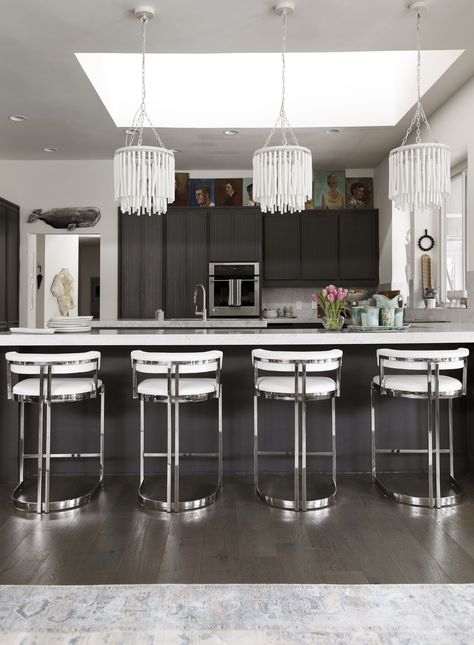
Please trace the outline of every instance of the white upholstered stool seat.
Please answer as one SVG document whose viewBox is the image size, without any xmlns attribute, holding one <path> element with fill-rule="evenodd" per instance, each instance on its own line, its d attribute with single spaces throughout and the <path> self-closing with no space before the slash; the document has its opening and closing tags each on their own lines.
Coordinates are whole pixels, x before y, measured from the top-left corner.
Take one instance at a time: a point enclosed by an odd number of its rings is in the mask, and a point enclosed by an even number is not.
<svg viewBox="0 0 474 645">
<path fill-rule="evenodd" d="M 184 397 L 197 396 L 207 394 L 216 393 L 217 389 L 217 384 L 215 379 L 209 378 L 180 378 L 178 388 L 178 397 Z M 154 379 L 146 379 L 140 382 L 137 387 L 138 394 L 154 396 L 168 396 L 168 380 L 164 378 L 156 378 Z M 172 396 L 175 396 L 175 385 L 172 383 Z"/>
<path fill-rule="evenodd" d="M 454 478 L 453 433 L 453 399 L 466 395 L 467 381 L 467 359 L 470 351 L 466 348 L 448 349 L 427 349 L 419 350 L 382 348 L 377 350 L 377 361 L 380 373 L 371 380 L 371 388 L 372 480 L 380 486 L 386 494 L 401 503 L 439 508 L 457 503 L 462 490 Z M 421 447 L 395 447 L 391 441 L 391 446 L 382 448 L 376 445 L 376 417 L 375 394 L 381 397 L 399 397 L 425 400 L 427 405 L 426 420 L 427 440 Z M 407 454 L 411 455 L 422 454 L 427 456 L 427 491 L 422 496 L 418 489 L 416 495 L 399 492 L 407 487 L 403 482 L 388 485 L 383 481 L 387 478 L 377 472 L 377 458 L 378 454 L 393 455 Z M 440 401 L 448 401 L 448 447 L 441 448 L 440 415 Z M 442 492 L 441 483 L 441 457 L 444 453 L 449 456 L 449 485 Z M 406 478 L 406 474 L 402 473 L 389 475 L 392 481 Z M 462 372 L 462 381 L 455 377 L 446 375 L 447 371 L 451 373 Z M 403 432 L 396 432 L 397 436 L 403 436 Z M 424 475 L 421 482 L 426 486 Z"/>
<path fill-rule="evenodd" d="M 102 485 L 104 472 L 104 427 L 105 409 L 104 404 L 105 390 L 103 382 L 98 378 L 101 356 L 100 352 L 92 351 L 51 354 L 37 353 L 28 354 L 12 351 L 5 355 L 7 363 L 7 384 L 8 398 L 20 403 L 19 426 L 19 483 L 12 494 L 13 503 L 18 509 L 39 513 L 71 509 L 87 503 L 99 492 Z M 97 447 L 94 452 L 84 451 L 85 441 L 81 441 L 80 435 L 94 432 L 89 423 L 84 422 L 82 432 L 74 431 L 73 436 L 61 440 L 66 445 L 74 440 L 73 450 L 69 452 L 54 450 L 54 436 L 57 430 L 52 424 L 52 410 L 57 404 L 83 401 L 100 398 L 100 418 L 97 436 Z M 51 463 L 53 459 L 98 460 L 97 477 L 84 479 L 80 474 L 68 477 L 67 498 L 59 476 L 51 477 Z M 25 404 L 38 406 L 37 453 L 25 452 L 25 419 Z M 25 471 L 25 460 L 34 460 L 37 464 L 37 478 Z M 62 435 L 67 435 L 67 428 L 63 428 Z M 89 436 L 86 445 L 90 445 Z"/>
<path fill-rule="evenodd" d="M 72 396 L 94 391 L 101 388 L 102 382 L 99 378 L 97 381 L 97 388 L 93 378 L 51 378 L 51 398 Z M 27 378 L 15 384 L 12 389 L 13 394 L 22 396 L 39 398 L 40 388 L 40 378 Z M 45 395 L 47 390 L 47 380 L 45 379 L 43 386 L 43 390 Z"/>
<path fill-rule="evenodd" d="M 257 389 L 263 392 L 294 395 L 295 393 L 295 377 L 270 376 L 258 377 L 256 385 Z M 337 386 L 335 381 L 328 377 L 321 377 L 307 376 L 305 385 L 306 394 L 321 395 L 325 395 L 336 391 Z M 298 390 L 300 394 L 303 390 L 303 386 L 302 377 L 298 378 Z"/>
<path fill-rule="evenodd" d="M 304 511 L 328 506 L 335 501 L 337 492 L 336 479 L 336 453 L 335 400 L 339 395 L 342 358 L 342 351 L 338 349 L 322 351 L 275 351 L 255 348 L 252 352 L 252 361 L 254 369 L 254 486 L 257 497 L 269 505 L 296 511 Z M 294 451 L 261 450 L 259 446 L 258 417 L 258 398 L 290 402 L 294 404 L 294 425 L 291 431 L 293 435 Z M 307 403 L 319 400 L 331 400 L 331 450 L 309 451 L 307 444 L 306 411 Z M 283 491 L 278 498 L 275 494 L 275 481 L 271 485 L 259 483 L 259 457 L 284 457 L 293 456 L 293 491 Z M 330 457 L 332 461 L 331 476 L 331 490 L 317 490 L 308 494 L 307 485 L 307 457 Z M 336 373 L 334 378 L 324 375 L 331 372 Z M 316 479 L 310 478 L 309 485 L 313 484 Z"/>
<path fill-rule="evenodd" d="M 389 375 L 384 375 L 382 382 L 384 389 L 409 393 L 417 393 L 428 394 L 428 380 L 425 374 L 421 375 L 406 374 L 396 375 L 391 374 Z M 460 391 L 462 388 L 462 382 L 451 376 L 439 375 L 439 394 L 448 394 Z M 380 376 L 378 375 L 373 378 L 374 385 L 380 386 Z"/>
<path fill-rule="evenodd" d="M 222 352 L 217 350 L 194 352 L 153 352 L 134 350 L 131 354 L 133 374 L 133 397 L 140 400 L 140 477 L 138 493 L 139 504 L 147 508 L 169 512 L 201 508 L 214 502 L 222 489 L 222 466 L 223 462 L 222 441 L 222 387 L 220 383 L 220 373 L 223 357 Z M 180 405 L 186 403 L 187 407 L 197 402 L 209 401 L 217 398 L 217 452 L 195 452 L 183 451 L 180 447 Z M 180 493 L 180 457 L 204 458 L 217 458 L 217 485 L 200 484 L 198 489 L 194 480 L 192 491 L 185 496 Z M 160 403 L 166 404 L 167 412 L 166 416 L 167 422 L 162 434 L 166 437 L 166 452 L 152 452 L 146 448 L 145 435 L 145 402 Z M 160 476 L 154 478 L 154 482 L 150 485 L 151 476 L 146 476 L 145 463 L 146 458 L 157 458 L 166 459 L 166 500 L 156 481 Z"/>
</svg>

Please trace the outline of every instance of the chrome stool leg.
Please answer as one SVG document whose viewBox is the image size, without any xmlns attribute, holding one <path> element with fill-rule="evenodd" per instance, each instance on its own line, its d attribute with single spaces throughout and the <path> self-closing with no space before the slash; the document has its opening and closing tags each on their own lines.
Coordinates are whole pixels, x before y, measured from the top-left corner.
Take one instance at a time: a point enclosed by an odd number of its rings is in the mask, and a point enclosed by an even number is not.
<svg viewBox="0 0 474 645">
<path fill-rule="evenodd" d="M 448 417 L 449 439 L 449 457 L 450 479 L 454 481 L 454 468 L 453 445 L 453 403 L 452 399 L 448 399 Z"/>
<path fill-rule="evenodd" d="M 371 384 L 370 393 L 370 408 L 371 430 L 371 472 L 372 482 L 376 482 L 376 439 L 375 404 L 374 398 L 375 394 L 373 386 Z"/>
<path fill-rule="evenodd" d="M 105 468 L 105 387 L 102 383 L 102 389 L 100 395 L 101 400 L 100 403 L 101 408 L 100 411 L 100 441 L 99 452 L 100 454 L 99 461 L 100 479 L 102 487 L 103 483 Z"/>
<path fill-rule="evenodd" d="M 167 506 L 166 510 L 170 513 L 172 512 L 172 495 L 171 491 L 172 483 L 172 409 L 171 402 L 172 401 L 168 400 L 167 405 Z"/>
<path fill-rule="evenodd" d="M 294 407 L 294 509 L 295 511 L 299 510 L 299 441 L 299 403 L 295 400 Z"/>
<path fill-rule="evenodd" d="M 19 430 L 19 479 L 20 485 L 24 480 L 24 456 L 25 452 L 24 435 L 24 404 L 23 400 L 20 404 Z"/>
<path fill-rule="evenodd" d="M 218 487 L 222 493 L 223 487 L 223 445 L 222 422 L 222 386 L 219 386 L 218 411 Z"/>
<path fill-rule="evenodd" d="M 50 506 L 50 485 L 51 463 L 51 404 L 48 400 L 46 404 L 46 430 L 45 453 L 45 477 L 44 512 L 49 514 Z"/>
<path fill-rule="evenodd" d="M 432 418 L 433 414 L 432 407 L 432 399 L 430 394 L 427 400 L 428 401 L 427 420 L 428 442 L 428 504 L 429 508 L 433 508 L 434 504 L 433 495 L 433 447 Z"/>
<path fill-rule="evenodd" d="M 140 411 L 139 410 L 140 424 L 139 430 L 140 436 L 140 488 L 142 485 L 144 480 L 145 468 L 144 460 L 145 460 L 144 454 L 145 452 L 145 427 L 144 400 L 140 399 L 139 405 Z"/>
<path fill-rule="evenodd" d="M 44 404 L 42 398 L 39 403 L 38 430 L 38 449 L 37 462 L 38 466 L 37 495 L 37 504 L 36 513 L 41 515 L 42 509 L 42 493 L 43 471 L 43 438 L 44 416 L 43 412 L 44 410 Z"/>
<path fill-rule="evenodd" d="M 259 474 L 258 451 L 258 399 L 256 395 L 254 395 L 254 437 L 253 441 L 254 445 L 254 489 L 258 495 L 259 481 Z"/>
<path fill-rule="evenodd" d="M 336 400 L 333 396 L 331 404 L 331 421 L 332 443 L 332 470 L 333 482 L 335 494 L 337 490 L 337 482 L 336 478 L 337 474 L 336 463 Z"/>
<path fill-rule="evenodd" d="M 174 411 L 175 414 L 174 419 L 175 430 L 174 457 L 174 509 L 177 513 L 180 509 L 180 502 L 179 479 L 179 474 L 180 466 L 179 462 L 180 452 L 179 454 L 180 446 L 179 423 L 179 402 L 177 401 L 175 402 Z"/>
<path fill-rule="evenodd" d="M 306 402 L 303 400 L 301 404 L 301 467 L 302 489 L 301 510 L 306 512 L 307 508 L 307 458 L 306 451 L 307 453 L 306 438 Z"/>
</svg>

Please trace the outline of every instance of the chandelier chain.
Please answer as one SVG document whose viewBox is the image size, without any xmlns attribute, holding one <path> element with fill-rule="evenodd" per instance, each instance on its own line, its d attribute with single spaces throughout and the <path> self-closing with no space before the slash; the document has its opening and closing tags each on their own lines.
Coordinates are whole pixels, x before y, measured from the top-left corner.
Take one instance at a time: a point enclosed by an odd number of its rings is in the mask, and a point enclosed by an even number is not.
<svg viewBox="0 0 474 645">
<path fill-rule="evenodd" d="M 420 144 L 422 142 L 421 137 L 421 128 L 422 124 L 426 125 L 428 131 L 433 138 L 434 141 L 437 142 L 433 136 L 432 131 L 421 102 L 421 13 L 419 10 L 417 13 L 417 101 L 415 113 L 412 119 L 402 142 L 402 146 L 406 144 L 409 136 L 414 127 L 416 133 L 415 140 L 416 144 Z"/>
<path fill-rule="evenodd" d="M 126 146 L 130 146 L 134 145 L 136 136 L 138 135 L 136 145 L 142 146 L 143 140 L 143 128 L 147 125 L 151 128 L 158 143 L 161 148 L 165 148 L 157 130 L 153 125 L 148 115 L 146 108 L 146 28 L 149 18 L 144 14 L 140 19 L 142 30 L 142 49 L 141 78 L 141 103 L 134 117 L 130 131 L 126 138 Z"/>
<path fill-rule="evenodd" d="M 297 138 L 292 129 L 287 116 L 285 108 L 286 90 L 286 45 L 287 25 L 286 21 L 287 17 L 286 10 L 282 11 L 282 32 L 281 55 L 281 59 L 282 63 L 281 68 L 281 82 L 282 92 L 281 103 L 279 113 L 275 123 L 263 147 L 267 147 L 276 131 L 279 125 L 280 126 L 283 146 L 288 146 L 288 140 L 287 133 L 289 132 L 293 141 L 294 145 L 298 146 Z"/>
</svg>

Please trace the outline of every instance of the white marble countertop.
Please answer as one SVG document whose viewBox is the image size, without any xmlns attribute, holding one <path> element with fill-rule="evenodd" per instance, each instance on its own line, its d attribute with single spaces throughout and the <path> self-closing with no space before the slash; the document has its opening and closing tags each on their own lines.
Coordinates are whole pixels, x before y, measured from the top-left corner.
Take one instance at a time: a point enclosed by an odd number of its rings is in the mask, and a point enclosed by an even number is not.
<svg viewBox="0 0 474 645">
<path fill-rule="evenodd" d="M 57 333 L 49 335 L 0 333 L 0 347 L 24 347 L 30 346 L 54 347 L 73 346 L 80 347 L 121 346 L 211 346 L 215 347 L 228 346 L 291 346 L 300 345 L 327 346 L 364 345 L 380 345 L 431 344 L 454 344 L 458 346 L 474 343 L 474 323 L 447 322 L 449 323 L 413 323 L 406 331 L 384 332 L 358 332 L 349 330 L 331 331 L 320 329 L 153 329 L 106 329 L 83 333 Z"/>
<path fill-rule="evenodd" d="M 194 328 L 198 329 L 215 328 L 240 328 L 247 329 L 267 327 L 267 321 L 260 318 L 213 318 L 203 321 L 202 318 L 196 317 L 194 318 L 188 318 L 157 320 L 156 319 L 134 320 L 94 320 L 90 323 L 92 328 L 103 329 L 167 329 Z"/>
</svg>

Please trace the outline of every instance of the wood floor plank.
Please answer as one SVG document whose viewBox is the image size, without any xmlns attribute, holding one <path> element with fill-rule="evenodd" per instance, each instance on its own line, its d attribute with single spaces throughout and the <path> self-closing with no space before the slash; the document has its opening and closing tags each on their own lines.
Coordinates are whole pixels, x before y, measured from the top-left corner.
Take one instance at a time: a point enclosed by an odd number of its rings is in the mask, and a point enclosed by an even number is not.
<svg viewBox="0 0 474 645">
<path fill-rule="evenodd" d="M 333 584 L 455 582 L 474 583 L 474 477 L 466 477 L 466 501 L 456 507 L 434 510 L 399 505 L 384 496 L 372 484 L 368 475 L 346 475 L 338 477 L 339 499 L 334 506 L 317 511 L 297 513 L 269 507 L 255 499 L 251 477 L 230 477 L 226 479 L 223 494 L 216 504 L 204 509 L 177 514 L 146 511 L 136 506 L 137 477 L 111 477 L 106 479 L 105 488 L 92 503 L 70 512 L 52 514 L 48 517 L 20 513 L 12 508 L 10 501 L 11 486 L 0 485 L 0 584 L 188 583 L 326 583 Z"/>
</svg>

